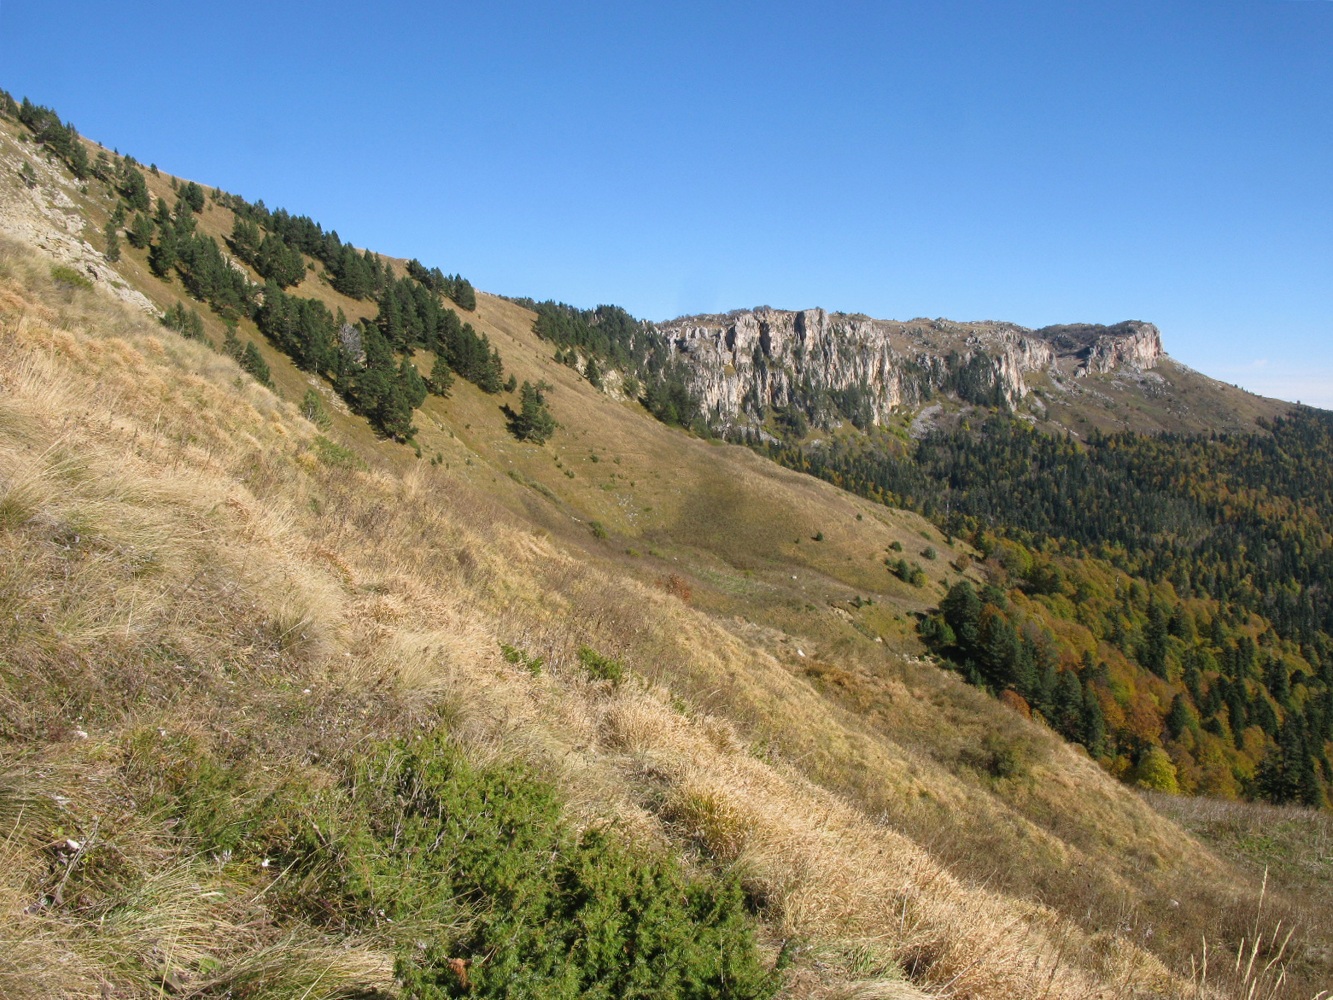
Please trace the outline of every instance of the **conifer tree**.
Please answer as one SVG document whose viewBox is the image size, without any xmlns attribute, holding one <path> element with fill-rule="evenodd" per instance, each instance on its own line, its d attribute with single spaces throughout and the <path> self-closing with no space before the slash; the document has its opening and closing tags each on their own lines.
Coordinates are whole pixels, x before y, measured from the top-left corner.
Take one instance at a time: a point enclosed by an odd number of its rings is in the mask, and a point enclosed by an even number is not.
<svg viewBox="0 0 1333 1000">
<path fill-rule="evenodd" d="M 413 363 L 408 358 L 403 357 L 400 362 L 398 373 L 398 381 L 402 395 L 410 410 L 415 410 L 424 402 L 428 393 L 427 386 Z"/>
<path fill-rule="evenodd" d="M 408 441 L 416 432 L 416 428 L 411 424 L 412 408 L 399 386 L 395 384 L 381 398 L 379 406 L 373 416 L 378 426 L 386 435 L 400 442 Z"/>
<path fill-rule="evenodd" d="M 238 337 L 235 325 L 231 323 L 227 323 L 224 335 L 224 340 L 221 351 L 226 355 L 239 363 L 243 357 L 244 349 Z"/>
<path fill-rule="evenodd" d="M 272 388 L 271 371 L 253 341 L 247 341 L 240 359 L 240 366 L 255 378 L 262 385 Z"/>
<path fill-rule="evenodd" d="M 113 220 L 109 220 L 103 230 L 106 244 L 105 256 L 107 260 L 114 263 L 120 259 L 120 248 L 118 230 Z"/>
<path fill-rule="evenodd" d="M 149 265 L 156 276 L 168 281 L 171 269 L 175 265 L 178 255 L 176 235 L 173 227 L 167 226 L 159 230 L 157 242 L 151 247 L 149 254 Z"/>
<path fill-rule="evenodd" d="M 1140 661 L 1156 675 L 1163 678 L 1167 677 L 1168 620 L 1164 611 L 1155 598 L 1150 598 L 1148 609 L 1148 622 L 1145 630 L 1143 647 L 1140 653 Z"/>
<path fill-rule="evenodd" d="M 1103 757 L 1106 751 L 1106 727 L 1105 718 L 1100 701 L 1092 685 L 1085 682 L 1083 696 L 1082 743 L 1094 758 Z"/>
<path fill-rule="evenodd" d="M 197 214 L 202 213 L 205 206 L 205 195 L 203 189 L 196 183 L 190 180 L 181 190 L 181 199 L 189 208 L 193 212 Z"/>
<path fill-rule="evenodd" d="M 188 309 L 182 302 L 178 301 L 175 305 L 167 310 L 161 319 L 163 325 L 180 333 L 187 338 L 202 341 L 206 340 L 202 320 L 198 312 L 193 309 Z"/>
<path fill-rule="evenodd" d="M 454 382 L 454 375 L 443 352 L 438 350 L 426 384 L 429 392 L 440 397 L 447 397 Z"/>
<path fill-rule="evenodd" d="M 231 235 L 228 241 L 233 250 L 240 259 L 246 263 L 253 265 L 257 258 L 257 253 L 262 241 L 262 236 L 258 226 L 252 221 L 238 214 L 235 218 Z"/>
<path fill-rule="evenodd" d="M 1184 731 L 1195 724 L 1194 716 L 1187 703 L 1184 695 L 1176 694 L 1173 699 L 1166 720 L 1167 731 L 1172 739 L 1179 739 Z"/>
<path fill-rule="evenodd" d="M 1292 715 L 1283 725 L 1279 733 L 1276 747 L 1265 756 L 1257 776 L 1257 783 L 1263 796 L 1276 804 L 1295 803 L 1315 807 L 1322 805 L 1323 796 L 1302 721 L 1299 716 Z"/>
<path fill-rule="evenodd" d="M 131 210 L 146 212 L 150 207 L 150 198 L 146 182 L 142 173 L 128 161 L 123 162 L 119 190 L 126 203 Z"/>
<path fill-rule="evenodd" d="M 547 407 L 544 394 L 550 389 L 549 383 L 539 382 L 536 386 L 525 380 L 520 388 L 520 410 L 511 423 L 513 431 L 520 440 L 530 441 L 537 444 L 544 444 L 554 432 L 556 425 L 554 418 Z"/>
<path fill-rule="evenodd" d="M 127 233 L 127 238 L 133 247 L 143 249 L 149 246 L 153 235 L 153 224 L 148 215 L 143 212 L 138 212 L 135 216 Z"/>
<path fill-rule="evenodd" d="M 301 415 L 321 429 L 327 429 L 331 423 L 331 418 L 317 389 L 312 387 L 307 389 L 301 403 Z"/>
<path fill-rule="evenodd" d="M 1072 669 L 1059 672 L 1052 698 L 1053 704 L 1053 716 L 1051 720 L 1057 730 L 1068 739 L 1078 742 L 1082 735 L 1083 707 L 1083 690 L 1076 673 Z"/>
</svg>

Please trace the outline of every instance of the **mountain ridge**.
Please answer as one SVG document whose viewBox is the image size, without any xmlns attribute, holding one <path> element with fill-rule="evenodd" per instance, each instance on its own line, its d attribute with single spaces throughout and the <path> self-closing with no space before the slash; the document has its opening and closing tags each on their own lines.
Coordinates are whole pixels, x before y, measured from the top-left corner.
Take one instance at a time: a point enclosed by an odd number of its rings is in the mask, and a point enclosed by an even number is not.
<svg viewBox="0 0 1333 1000">
<path fill-rule="evenodd" d="M 1253 418 L 1238 416 L 1243 408 L 1274 417 L 1290 405 L 1249 396 L 1177 365 L 1164 351 L 1159 328 L 1144 321 L 1125 321 L 1114 325 L 1066 324 L 1033 329 L 1002 321 L 884 320 L 817 309 L 785 310 L 762 308 L 676 319 L 654 328 L 671 342 L 710 425 L 721 432 L 761 431 L 771 410 L 796 406 L 814 424 L 825 427 L 845 418 L 861 428 L 889 425 L 902 410 L 909 414 L 940 397 L 951 396 L 964 404 L 1001 406 L 1079 436 L 1090 426 L 1107 428 L 1119 423 L 1136 428 L 1145 422 L 1114 413 L 1113 397 L 1164 397 L 1159 429 L 1200 430 L 1253 426 Z M 1203 409 L 1208 416 L 1188 418 L 1188 409 Z M 1050 403 L 1067 412 L 1052 416 Z"/>
</svg>

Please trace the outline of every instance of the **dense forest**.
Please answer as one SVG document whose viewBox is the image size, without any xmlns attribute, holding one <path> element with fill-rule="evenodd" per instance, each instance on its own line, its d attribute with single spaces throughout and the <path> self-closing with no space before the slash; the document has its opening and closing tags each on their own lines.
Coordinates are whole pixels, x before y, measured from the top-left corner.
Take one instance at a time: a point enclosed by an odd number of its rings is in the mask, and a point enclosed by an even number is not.
<svg viewBox="0 0 1333 1000">
<path fill-rule="evenodd" d="M 988 586 L 959 581 L 921 628 L 923 638 L 972 682 L 987 687 L 1024 712 L 1034 712 L 1122 776 L 1149 787 L 1318 805 L 1328 802 L 1333 732 L 1333 535 L 1333 467 L 1333 413 L 1298 407 L 1254 434 L 1094 434 L 1085 443 L 1044 433 L 1002 414 L 927 435 L 913 447 L 885 433 L 803 444 L 793 438 L 757 445 L 778 461 L 885 503 L 917 509 L 952 535 L 968 537 L 982 553 Z M 907 563 L 885 559 L 900 577 Z"/>
</svg>

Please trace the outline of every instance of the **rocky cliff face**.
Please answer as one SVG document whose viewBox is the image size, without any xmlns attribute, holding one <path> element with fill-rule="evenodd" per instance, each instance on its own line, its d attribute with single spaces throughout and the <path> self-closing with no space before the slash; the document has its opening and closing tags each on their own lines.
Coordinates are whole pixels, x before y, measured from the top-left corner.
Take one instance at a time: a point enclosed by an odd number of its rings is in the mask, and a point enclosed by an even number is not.
<svg viewBox="0 0 1333 1000">
<path fill-rule="evenodd" d="M 1106 374 L 1122 367 L 1131 367 L 1143 370 L 1152 368 L 1163 353 L 1159 331 L 1153 324 L 1132 324 L 1136 329 L 1115 335 L 1106 335 L 1099 337 L 1090 350 L 1086 361 L 1079 374 Z"/>
<path fill-rule="evenodd" d="M 1162 353 L 1159 331 L 1151 323 L 1129 322 L 1110 327 L 1083 325 L 1032 330 L 1007 323 L 952 323 L 944 320 L 884 321 L 857 315 L 830 314 L 821 309 L 785 311 L 765 307 L 718 316 L 688 317 L 658 326 L 659 333 L 668 338 L 710 420 L 720 428 L 760 422 L 772 407 L 796 407 L 823 424 L 846 418 L 862 425 L 883 423 L 894 407 L 918 405 L 938 393 L 949 393 L 972 403 L 1014 405 L 1028 394 L 1031 373 L 1051 371 L 1059 377 L 1108 374 L 1125 367 L 1152 368 Z"/>
</svg>

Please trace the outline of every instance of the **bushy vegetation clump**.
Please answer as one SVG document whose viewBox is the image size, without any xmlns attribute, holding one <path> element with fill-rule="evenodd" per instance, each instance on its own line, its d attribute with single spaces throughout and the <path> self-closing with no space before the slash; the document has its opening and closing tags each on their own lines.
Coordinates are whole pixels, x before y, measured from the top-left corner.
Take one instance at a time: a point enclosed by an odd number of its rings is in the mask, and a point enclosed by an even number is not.
<svg viewBox="0 0 1333 1000">
<path fill-rule="evenodd" d="M 396 958 L 395 973 L 409 995 L 427 1000 L 448 997 L 762 998 L 773 994 L 777 982 L 756 951 L 755 924 L 734 874 L 688 874 L 670 855 L 632 846 L 611 826 L 577 830 L 567 821 L 555 787 L 516 763 L 472 764 L 444 734 L 388 744 L 349 768 L 339 785 L 316 793 L 293 786 L 259 797 L 250 789 L 244 769 L 223 765 L 186 737 L 168 737 L 146 729 L 130 739 L 132 765 L 160 773 L 153 808 L 172 817 L 206 850 L 241 864 L 263 862 L 273 879 L 266 891 L 282 911 L 334 930 L 386 939 Z"/>
</svg>

